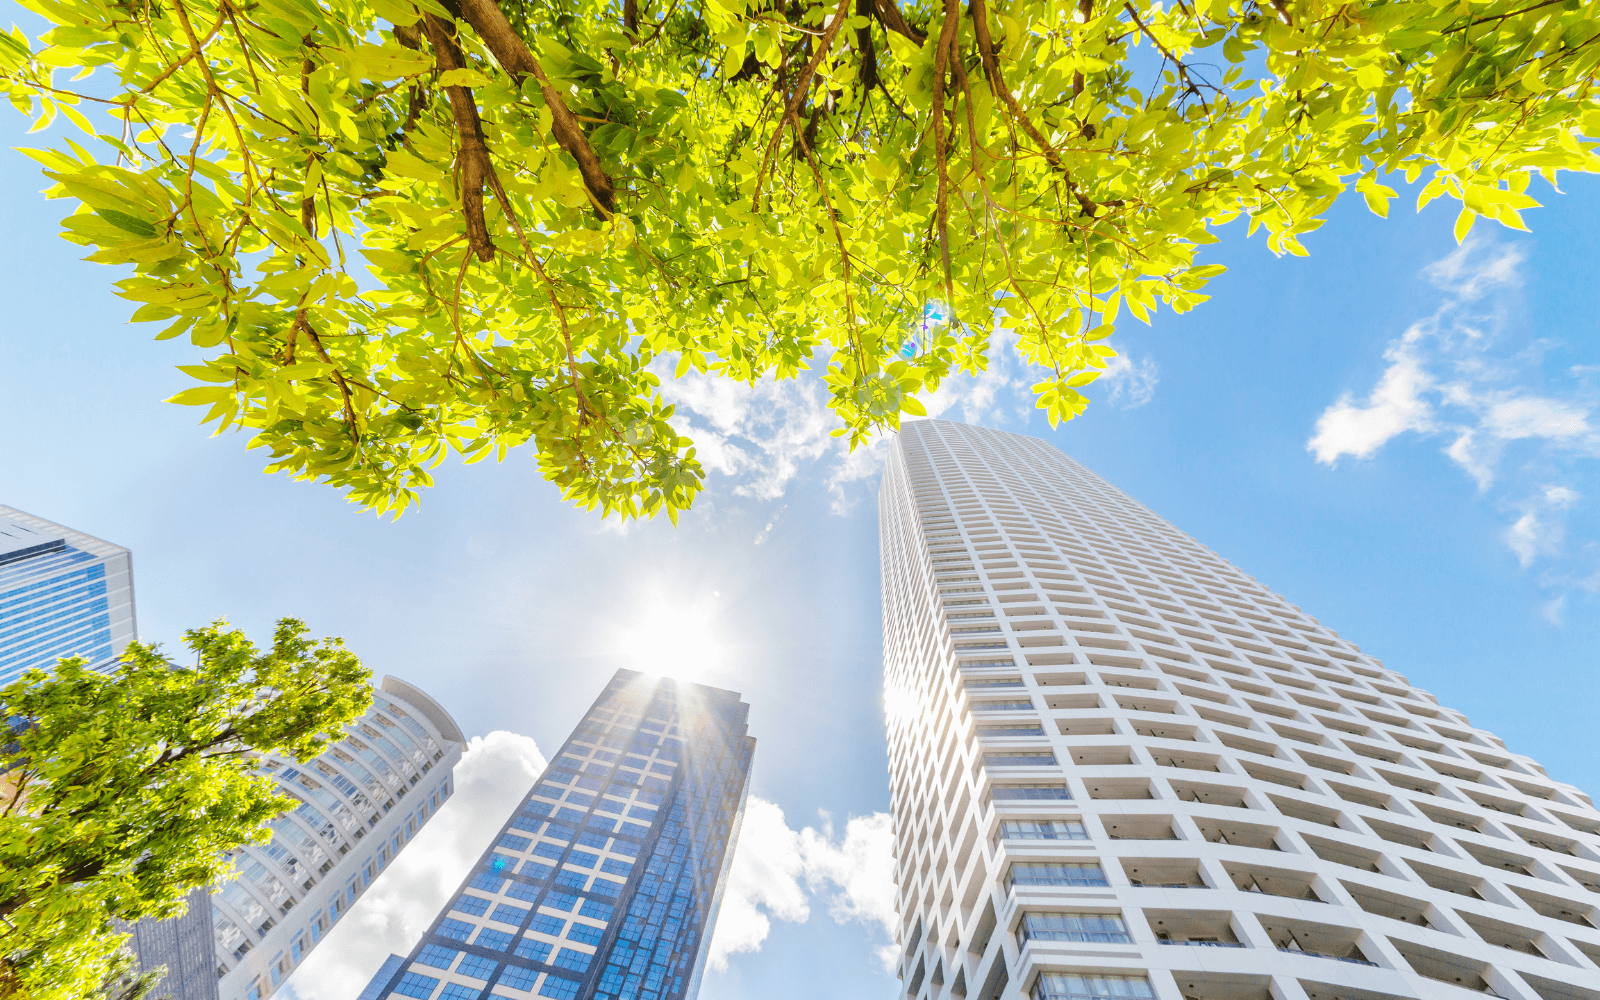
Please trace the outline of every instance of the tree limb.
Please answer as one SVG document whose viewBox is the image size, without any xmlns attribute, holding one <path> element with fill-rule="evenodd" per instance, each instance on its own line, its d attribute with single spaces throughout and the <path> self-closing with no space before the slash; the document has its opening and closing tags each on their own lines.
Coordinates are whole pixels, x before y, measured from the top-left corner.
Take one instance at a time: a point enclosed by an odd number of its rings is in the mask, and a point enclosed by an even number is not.
<svg viewBox="0 0 1600 1000">
<path fill-rule="evenodd" d="M 816 69 L 829 50 L 845 20 L 851 0 L 841 0 L 818 42 L 816 50 L 798 78 L 778 124 L 766 146 L 761 165 L 757 173 L 752 201 L 752 210 L 759 206 L 762 179 L 788 120 L 794 116 L 809 90 L 810 84 Z"/>
<path fill-rule="evenodd" d="M 992 39 L 989 32 L 985 0 L 968 0 L 981 58 L 993 92 L 1002 100 L 1012 117 L 1038 146 L 1048 162 L 1064 176 L 1070 192 L 1084 214 L 1094 218 L 1100 206 L 1082 192 L 1055 148 L 1042 136 L 1021 107 L 1006 83 L 994 51 Z"/>
<path fill-rule="evenodd" d="M 460 141 L 459 163 L 461 168 L 460 194 L 470 248 L 479 260 L 487 262 L 494 258 L 494 246 L 484 216 L 483 185 L 493 171 L 471 88 L 454 85 L 445 88 Z M 436 63 L 442 72 L 466 68 L 466 62 L 452 35 L 450 26 L 435 15 L 427 14 L 424 18 L 424 26 L 434 50 Z"/>
<path fill-rule="evenodd" d="M 611 180 L 604 172 L 598 155 L 560 93 L 553 85 L 523 39 L 514 30 L 495 0 L 460 0 L 461 15 L 478 33 L 502 67 L 520 83 L 524 77 L 531 76 L 537 81 L 552 116 L 551 132 L 561 146 L 576 162 L 589 194 L 602 215 L 606 218 L 615 213 L 615 191 Z"/>
<path fill-rule="evenodd" d="M 873 0 L 875 13 L 887 30 L 891 30 L 911 40 L 920 46 L 926 41 L 926 35 L 909 24 L 893 0 Z"/>
<path fill-rule="evenodd" d="M 955 0 L 945 0 L 945 14 L 936 48 L 931 119 L 937 176 L 936 226 L 940 247 L 943 283 L 948 303 L 953 301 L 953 284 L 949 245 L 948 214 L 949 176 L 946 156 L 945 119 L 946 75 L 950 61 L 960 57 L 953 50 L 960 18 Z"/>
</svg>

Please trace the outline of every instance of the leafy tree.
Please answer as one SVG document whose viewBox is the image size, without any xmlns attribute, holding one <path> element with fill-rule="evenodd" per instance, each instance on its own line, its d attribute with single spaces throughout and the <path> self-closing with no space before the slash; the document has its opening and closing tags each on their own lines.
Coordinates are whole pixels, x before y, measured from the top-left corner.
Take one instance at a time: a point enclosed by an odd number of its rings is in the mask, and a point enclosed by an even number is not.
<svg viewBox="0 0 1600 1000">
<path fill-rule="evenodd" d="M 14 741 L 0 752 L 0 999 L 61 1000 L 134 995 L 149 985 L 128 979 L 119 954 L 124 937 L 110 922 L 177 915 L 188 891 L 232 874 L 231 850 L 270 838 L 265 822 L 297 804 L 255 771 L 254 754 L 270 752 L 305 760 L 318 753 L 371 704 L 370 674 L 339 639 L 309 640 L 302 622 L 286 618 L 277 624 L 272 648 L 264 653 L 223 621 L 185 633 L 185 644 L 197 655 L 194 667 L 174 666 L 152 645 L 130 644 L 114 674 L 93 672 L 82 658 L 63 659 L 53 673 L 34 669 L 0 691 L 0 714 L 12 721 Z"/>
<path fill-rule="evenodd" d="M 60 197 L 78 201 L 64 235 L 133 272 L 116 286 L 146 320 L 211 352 L 175 402 L 206 406 L 205 421 L 246 429 L 277 470 L 331 483 L 368 508 L 403 511 L 450 450 L 475 461 L 532 440 L 544 472 L 578 503 L 634 516 L 688 507 L 703 473 L 657 391 L 662 375 L 699 371 L 741 381 L 791 377 L 824 356 L 832 406 L 853 444 L 921 407 L 912 396 L 986 364 L 992 330 L 1013 330 L 1051 422 L 1075 416 L 1114 352 L 1105 342 L 1122 307 L 1143 321 L 1161 303 L 1187 311 L 1222 266 L 1195 262 L 1213 227 L 1244 216 L 1276 252 L 1297 254 L 1337 197 L 1352 188 L 1381 216 L 1396 195 L 1385 175 L 1427 180 L 1419 200 L 1459 200 L 1458 239 L 1482 216 L 1519 228 L 1532 174 L 1597 170 L 1597 3 L 1584 0 L 914 0 L 463 0 L 19 0 L 55 25 L 36 50 L 19 30 L 0 43 L 0 68 L 14 104 L 44 124 L 61 112 L 100 141 L 35 152 Z M 57 70 L 108 76 L 79 93 Z M 93 101 L 109 129 L 82 115 Z"/>
</svg>

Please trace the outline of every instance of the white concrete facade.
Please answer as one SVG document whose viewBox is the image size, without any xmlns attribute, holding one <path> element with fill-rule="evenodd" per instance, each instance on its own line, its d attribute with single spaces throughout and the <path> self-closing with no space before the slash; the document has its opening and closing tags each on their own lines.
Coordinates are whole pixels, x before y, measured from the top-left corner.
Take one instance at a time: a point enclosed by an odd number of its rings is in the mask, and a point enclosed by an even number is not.
<svg viewBox="0 0 1600 1000">
<path fill-rule="evenodd" d="M 234 861 L 240 875 L 211 894 L 218 982 L 216 996 L 223 1000 L 264 1000 L 274 993 L 454 791 L 453 770 L 464 749 L 465 737 L 450 715 L 422 690 L 392 676 L 384 678 L 366 715 L 348 727 L 347 736 L 307 763 L 269 755 L 261 767 L 303 805 L 271 822 L 274 838 L 267 844 L 242 848 Z"/>
<path fill-rule="evenodd" d="M 886 687 L 901 954 L 899 972 L 904 1000 L 1007 1000 L 1123 996 L 1177 1000 L 1457 1000 L 1490 994 L 1513 1000 L 1600 1000 L 1600 813 L 1580 789 L 1550 779 L 1542 769 L 1041 440 L 933 419 L 908 424 L 893 444 L 880 495 Z"/>
</svg>

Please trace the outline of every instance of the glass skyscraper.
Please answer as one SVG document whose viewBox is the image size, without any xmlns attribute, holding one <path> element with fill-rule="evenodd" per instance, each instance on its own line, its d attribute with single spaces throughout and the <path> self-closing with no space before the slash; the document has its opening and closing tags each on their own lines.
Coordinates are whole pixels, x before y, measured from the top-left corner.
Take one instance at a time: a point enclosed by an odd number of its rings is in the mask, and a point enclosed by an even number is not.
<svg viewBox="0 0 1600 1000">
<path fill-rule="evenodd" d="M 98 667 L 108 667 L 136 635 L 130 550 L 0 504 L 0 686 L 15 680 L 30 667 L 52 668 L 59 658 L 76 655 L 85 657 Z"/>
<path fill-rule="evenodd" d="M 743 812 L 754 741 L 747 733 L 748 708 L 737 693 L 619 670 L 436 921 L 376 996 L 437 1000 L 546 997 L 555 1000 L 686 1000 L 697 993 Z"/>
</svg>

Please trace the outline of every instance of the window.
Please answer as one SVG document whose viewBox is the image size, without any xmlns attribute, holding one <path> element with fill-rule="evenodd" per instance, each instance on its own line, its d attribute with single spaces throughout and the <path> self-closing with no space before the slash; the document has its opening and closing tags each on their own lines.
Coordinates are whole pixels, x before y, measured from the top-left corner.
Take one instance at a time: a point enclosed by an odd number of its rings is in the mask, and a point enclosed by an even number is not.
<svg viewBox="0 0 1600 1000">
<path fill-rule="evenodd" d="M 606 873 L 621 876 L 625 878 L 629 876 L 633 866 L 631 863 L 622 861 L 615 859 L 608 859 L 602 863 L 601 870 Z"/>
<path fill-rule="evenodd" d="M 1035 940 L 1110 943 L 1130 943 L 1131 939 L 1120 915 L 1104 913 L 1026 913 L 1020 930 L 1019 941 Z"/>
<path fill-rule="evenodd" d="M 530 929 L 542 933 L 548 934 L 555 937 L 560 937 L 567 921 L 543 914 L 539 914 L 534 917 Z"/>
<path fill-rule="evenodd" d="M 1051 820 L 1023 820 L 1002 822 L 1002 839 L 1013 840 L 1088 840 L 1088 835 L 1082 823 L 1075 821 Z"/>
<path fill-rule="evenodd" d="M 598 856 L 588 852 L 573 850 L 567 859 L 567 862 L 581 868 L 593 868 L 598 860 Z"/>
<path fill-rule="evenodd" d="M 550 975 L 545 980 L 539 991 L 539 995 L 557 1000 L 575 1000 L 578 992 L 579 983 L 575 981 Z"/>
<path fill-rule="evenodd" d="M 421 1000 L 428 1000 L 439 983 L 438 979 L 432 978 L 413 972 L 407 972 L 401 979 L 393 992 L 397 994 Z M 252 1000 L 258 1000 L 259 992 L 253 990 Z"/>
<path fill-rule="evenodd" d="M 479 1000 L 482 990 L 457 983 L 447 984 L 438 1000 Z"/>
<path fill-rule="evenodd" d="M 985 759 L 986 765 L 991 767 L 1004 766 L 1030 766 L 1034 767 L 1055 765 L 1058 761 L 1053 753 L 1021 752 L 1012 753 L 986 754 Z"/>
<path fill-rule="evenodd" d="M 532 842 L 530 838 L 515 835 L 507 833 L 501 837 L 498 846 L 502 847 L 508 850 L 520 852 L 526 850 Z"/>
<path fill-rule="evenodd" d="M 1011 884 L 1021 886 L 1108 886 L 1103 870 L 1098 863 L 1084 862 L 1080 863 L 1016 863 L 1011 866 Z"/>
<path fill-rule="evenodd" d="M 518 942 L 515 953 L 518 957 L 543 963 L 548 961 L 552 948 L 551 944 L 526 938 Z"/>
<path fill-rule="evenodd" d="M 1017 724 L 994 726 L 980 726 L 978 730 L 980 737 L 1045 736 L 1042 725 L 1022 723 Z"/>
<path fill-rule="evenodd" d="M 452 906 L 453 910 L 475 916 L 481 916 L 488 909 L 489 900 L 467 893 L 463 893 Z"/>
<path fill-rule="evenodd" d="M 473 924 L 453 919 L 445 919 L 437 932 L 439 936 L 464 942 L 468 939 L 475 928 Z"/>
<path fill-rule="evenodd" d="M 524 876 L 541 881 L 548 880 L 555 870 L 552 866 L 529 860 L 523 863 L 520 872 Z M 508 895 L 512 895 L 516 898 L 529 898 L 515 894 L 515 890 L 508 891 Z M 528 891 L 536 894 L 536 890 L 529 889 Z"/>
<path fill-rule="evenodd" d="M 992 791 L 992 798 L 997 801 L 1016 800 L 1070 800 L 1071 796 L 1066 784 L 1018 784 L 1016 785 L 996 785 Z"/>
<path fill-rule="evenodd" d="M 577 842 L 581 845 L 603 850 L 605 848 L 609 838 L 607 836 L 589 831 L 584 831 L 579 834 Z"/>
<path fill-rule="evenodd" d="M 565 893 L 551 892 L 544 899 L 542 905 L 564 912 L 570 912 L 578 901 L 578 897 L 574 895 Z"/>
<path fill-rule="evenodd" d="M 558 845 L 542 842 L 534 848 L 533 853 L 537 856 L 548 858 L 554 860 L 559 860 L 564 852 L 564 849 Z"/>
<path fill-rule="evenodd" d="M 506 904 L 498 904 L 489 918 L 495 921 L 513 925 L 520 925 L 530 912 L 528 908 L 517 907 Z"/>
<path fill-rule="evenodd" d="M 586 971 L 591 959 L 590 954 L 571 949 L 561 949 L 554 963 L 558 967 L 580 973 Z"/>
<path fill-rule="evenodd" d="M 1044 973 L 1040 977 L 1034 991 L 1033 1000 L 1097 1000 L 1101 998 L 1153 998 L 1154 994 L 1148 981 L 1144 977 L 1132 976 L 1083 975 L 1055 973 Z"/>
<path fill-rule="evenodd" d="M 481 947 L 504 951 L 509 947 L 514 935 L 485 927 L 480 929 L 474 943 Z"/>
<path fill-rule="evenodd" d="M 517 881 L 513 881 L 507 886 L 505 894 L 511 898 L 532 903 L 537 897 L 540 890 L 536 887 Z"/>
<path fill-rule="evenodd" d="M 495 960 L 481 956 L 466 953 L 456 971 L 457 973 L 475 978 L 487 980 L 492 976 L 498 964 Z"/>
<path fill-rule="evenodd" d="M 499 983 L 522 991 L 531 991 L 539 975 L 537 971 L 519 966 L 507 965 L 503 971 Z"/>
<path fill-rule="evenodd" d="M 569 939 L 592 946 L 598 945 L 604 933 L 603 928 L 597 928 L 584 924 L 574 923 L 567 936 Z"/>
<path fill-rule="evenodd" d="M 506 881 L 506 879 L 498 875 L 485 872 L 481 872 L 474 876 L 469 884 L 473 888 L 492 894 L 497 893 Z"/>
<path fill-rule="evenodd" d="M 428 943 L 423 948 L 416 963 L 448 971 L 456 957 L 461 952 Z"/>
<path fill-rule="evenodd" d="M 584 888 L 588 880 L 587 874 L 564 870 L 557 875 L 555 882 L 559 886 L 580 890 Z"/>
<path fill-rule="evenodd" d="M 622 884 L 601 878 L 596 878 L 590 888 L 591 892 L 597 893 L 610 896 L 615 896 L 619 894 Z"/>
<path fill-rule="evenodd" d="M 593 919 L 604 921 L 610 921 L 615 908 L 610 904 L 604 903 L 591 899 L 585 899 L 580 912 L 583 916 Z"/>
</svg>

